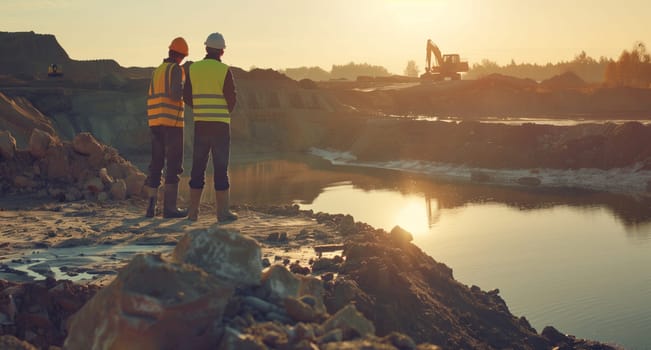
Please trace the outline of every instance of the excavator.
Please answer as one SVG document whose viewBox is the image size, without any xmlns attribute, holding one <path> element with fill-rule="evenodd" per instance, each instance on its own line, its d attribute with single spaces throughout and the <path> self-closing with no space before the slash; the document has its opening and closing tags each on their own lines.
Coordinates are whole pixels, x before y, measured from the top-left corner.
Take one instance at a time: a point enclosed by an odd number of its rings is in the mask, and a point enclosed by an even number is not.
<svg viewBox="0 0 651 350">
<path fill-rule="evenodd" d="M 48 66 L 48 76 L 51 77 L 59 77 L 63 76 L 63 70 L 61 66 L 55 63 Z"/>
<path fill-rule="evenodd" d="M 461 61 L 459 54 L 450 54 L 442 55 L 440 50 L 437 45 L 434 44 L 431 39 L 428 38 L 426 52 L 426 64 L 425 73 L 420 76 L 421 79 L 426 80 L 440 81 L 448 79 L 453 80 L 460 80 L 461 76 L 460 72 L 466 72 L 470 69 L 467 61 Z M 436 65 L 431 65 L 431 56 L 433 52 L 436 60 Z"/>
</svg>

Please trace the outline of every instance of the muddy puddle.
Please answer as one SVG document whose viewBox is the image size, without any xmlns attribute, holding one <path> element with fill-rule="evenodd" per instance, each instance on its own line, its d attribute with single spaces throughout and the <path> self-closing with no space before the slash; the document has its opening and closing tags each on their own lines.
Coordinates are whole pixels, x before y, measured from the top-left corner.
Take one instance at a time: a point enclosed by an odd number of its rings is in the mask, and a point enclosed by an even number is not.
<svg viewBox="0 0 651 350">
<path fill-rule="evenodd" d="M 41 280 L 50 277 L 60 280 L 65 279 L 75 281 L 87 281 L 96 279 L 104 276 L 117 274 L 117 269 L 137 254 L 150 253 L 164 253 L 171 252 L 174 246 L 157 244 L 152 245 L 144 244 L 132 244 L 128 245 L 107 245 L 83 246 L 60 248 L 53 248 L 25 251 L 0 260 L 0 279 L 16 281 L 32 281 Z"/>
</svg>

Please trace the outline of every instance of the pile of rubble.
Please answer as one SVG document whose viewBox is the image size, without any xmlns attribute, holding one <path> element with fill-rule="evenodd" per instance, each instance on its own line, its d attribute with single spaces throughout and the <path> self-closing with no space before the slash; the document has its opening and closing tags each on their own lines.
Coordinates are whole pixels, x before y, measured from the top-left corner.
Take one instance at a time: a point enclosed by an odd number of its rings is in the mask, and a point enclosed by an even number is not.
<svg viewBox="0 0 651 350">
<path fill-rule="evenodd" d="M 105 348 L 110 349 L 354 349 L 421 350 L 469 348 L 496 349 L 508 348 L 527 349 L 614 349 L 610 346 L 565 335 L 549 326 L 538 335 L 525 318 L 512 316 L 498 290 L 486 292 L 475 286 L 468 287 L 454 280 L 451 269 L 428 256 L 412 243 L 412 234 L 398 227 L 388 232 L 357 224 L 355 231 L 348 235 L 341 255 L 315 258 L 301 273 L 293 273 L 281 262 L 263 269 L 259 243 L 235 230 L 223 228 L 198 229 L 185 234 L 170 255 L 150 254 L 136 256 L 108 286 L 98 290 L 55 281 L 37 282 L 38 288 L 31 285 L 0 285 L 0 318 L 4 323 L 0 344 L 17 344 L 14 349 L 32 349 L 31 344 L 41 347 L 62 346 L 67 349 Z M 338 217 L 321 217 L 321 221 L 338 221 Z"/>
<path fill-rule="evenodd" d="M 101 144 L 89 133 L 78 133 L 71 142 L 60 140 L 57 136 L 36 128 L 32 131 L 27 149 L 17 149 L 16 141 L 9 131 L 0 131 L 0 194 L 35 193 L 40 197 L 52 197 L 60 201 L 73 201 L 83 199 L 104 201 L 110 199 L 121 200 L 141 193 L 145 176 L 138 168 L 120 156 L 114 148 Z"/>
</svg>

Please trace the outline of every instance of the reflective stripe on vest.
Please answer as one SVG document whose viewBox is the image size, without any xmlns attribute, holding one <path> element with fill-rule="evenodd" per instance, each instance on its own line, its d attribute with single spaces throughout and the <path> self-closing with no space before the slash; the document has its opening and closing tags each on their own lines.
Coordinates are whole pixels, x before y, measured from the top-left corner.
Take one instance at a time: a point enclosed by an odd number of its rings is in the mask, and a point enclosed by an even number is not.
<svg viewBox="0 0 651 350">
<path fill-rule="evenodd" d="M 201 121 L 230 123 L 230 115 L 226 99 L 223 95 L 223 89 L 224 83 L 228 70 L 228 66 L 214 59 L 206 59 L 190 64 L 190 79 L 192 86 L 193 96 L 193 107 L 194 121 Z"/>
<path fill-rule="evenodd" d="M 153 73 L 149 89 L 147 101 L 147 105 L 148 123 L 150 127 L 155 126 L 163 126 L 184 127 L 183 116 L 184 105 L 183 100 L 174 100 L 170 97 L 171 89 L 172 72 L 176 63 L 163 62 Z M 182 85 L 185 80 L 185 75 L 182 66 L 177 66 L 181 69 Z"/>
</svg>

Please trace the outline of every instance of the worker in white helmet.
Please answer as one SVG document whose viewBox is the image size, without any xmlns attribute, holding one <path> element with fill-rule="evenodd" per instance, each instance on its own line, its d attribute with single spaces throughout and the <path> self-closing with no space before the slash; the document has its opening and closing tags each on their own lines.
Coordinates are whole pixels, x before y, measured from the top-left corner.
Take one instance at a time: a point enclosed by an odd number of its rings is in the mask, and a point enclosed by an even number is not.
<svg viewBox="0 0 651 350">
<path fill-rule="evenodd" d="M 231 114 L 236 104 L 236 94 L 234 81 L 229 67 L 220 61 L 226 47 L 224 37 L 219 33 L 211 33 L 205 41 L 206 55 L 203 60 L 192 63 L 189 67 L 189 78 L 187 82 L 191 96 L 194 118 L 194 144 L 190 185 L 190 205 L 188 211 L 188 218 L 194 221 L 198 219 L 200 199 L 205 183 L 205 172 L 209 154 L 212 154 L 214 174 L 213 176 L 215 193 L 216 213 L 218 222 L 229 222 L 237 219 L 237 215 L 229 210 L 230 194 L 230 185 L 228 175 L 228 169 L 230 153 L 230 126 Z"/>
</svg>

